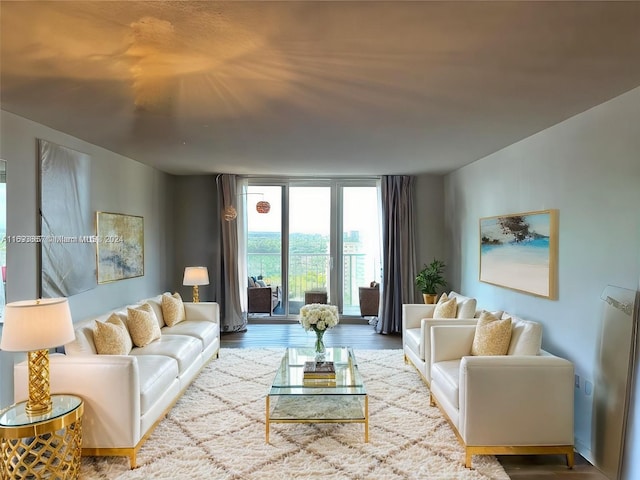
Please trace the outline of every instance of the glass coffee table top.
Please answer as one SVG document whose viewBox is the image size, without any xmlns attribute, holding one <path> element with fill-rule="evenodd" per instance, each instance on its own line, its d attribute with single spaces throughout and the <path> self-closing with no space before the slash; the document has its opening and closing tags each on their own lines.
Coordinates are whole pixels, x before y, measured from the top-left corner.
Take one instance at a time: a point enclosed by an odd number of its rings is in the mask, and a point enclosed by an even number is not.
<svg viewBox="0 0 640 480">
<path fill-rule="evenodd" d="M 333 362 L 336 372 L 335 385 L 328 386 L 321 380 L 315 383 L 304 380 L 303 370 L 305 362 L 317 360 L 314 348 L 288 348 L 277 371 L 270 390 L 269 395 L 326 395 L 330 394 L 339 395 L 365 395 L 366 393 L 362 378 L 358 370 L 356 360 L 352 349 L 348 347 L 336 347 L 327 349 L 323 360 Z"/>
<path fill-rule="evenodd" d="M 336 371 L 335 380 L 304 380 L 304 362 L 316 360 L 316 354 L 313 348 L 288 348 L 284 354 L 266 398 L 266 440 L 269 444 L 270 423 L 364 423 L 365 442 L 368 442 L 368 396 L 352 349 L 348 347 L 327 348 L 323 361 L 333 362 Z"/>
</svg>

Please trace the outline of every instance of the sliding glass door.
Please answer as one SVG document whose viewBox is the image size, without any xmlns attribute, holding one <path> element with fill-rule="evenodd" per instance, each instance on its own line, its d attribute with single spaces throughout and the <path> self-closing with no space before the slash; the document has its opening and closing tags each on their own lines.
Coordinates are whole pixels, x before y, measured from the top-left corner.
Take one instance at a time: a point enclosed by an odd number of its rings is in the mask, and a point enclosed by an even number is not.
<svg viewBox="0 0 640 480">
<path fill-rule="evenodd" d="M 338 306 L 343 315 L 359 316 L 358 289 L 380 279 L 380 261 L 378 187 L 375 179 L 351 180 L 285 180 L 277 183 L 272 180 L 250 180 L 247 197 L 248 223 L 248 275 L 263 285 L 270 286 L 279 299 L 270 316 L 295 317 L 305 303 L 327 302 Z M 266 200 L 272 205 L 268 214 L 258 213 L 254 207 L 259 200 Z M 250 312 L 250 315 L 265 315 L 265 312 Z"/>
<path fill-rule="evenodd" d="M 298 314 L 300 307 L 306 303 L 335 303 L 331 293 L 332 260 L 331 243 L 331 186 L 289 186 L 289 221 L 288 284 L 289 314 Z"/>
</svg>

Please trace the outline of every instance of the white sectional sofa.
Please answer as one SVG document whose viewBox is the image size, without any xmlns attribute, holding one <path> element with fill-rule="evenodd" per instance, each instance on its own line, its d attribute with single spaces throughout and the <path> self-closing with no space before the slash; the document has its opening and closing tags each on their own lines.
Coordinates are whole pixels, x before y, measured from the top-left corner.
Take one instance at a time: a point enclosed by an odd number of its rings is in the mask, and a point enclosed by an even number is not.
<svg viewBox="0 0 640 480">
<path fill-rule="evenodd" d="M 449 298 L 455 297 L 457 306 L 455 318 L 438 319 L 433 317 L 436 306 L 435 304 L 403 304 L 402 317 L 402 336 L 405 361 L 410 361 L 416 368 L 429 386 L 431 379 L 430 365 L 431 345 L 430 329 L 435 325 L 475 325 L 477 321 L 476 314 L 476 299 L 467 297 L 453 291 L 448 294 Z"/>
<path fill-rule="evenodd" d="M 105 322 L 114 312 L 126 322 L 128 310 L 126 306 L 95 318 L 75 323 L 76 340 L 64 346 L 65 354 L 54 354 L 50 356 L 51 393 L 75 393 L 85 400 L 85 411 L 83 419 L 83 455 L 128 456 L 133 469 L 136 465 L 136 455 L 142 444 L 209 360 L 218 355 L 220 344 L 219 307 L 217 303 L 183 303 L 185 319 L 171 326 L 165 324 L 162 306 L 162 295 L 140 301 L 151 306 L 161 331 L 160 338 L 142 347 L 134 347 L 125 355 L 98 354 L 94 340 L 96 321 Z M 15 365 L 15 401 L 27 399 L 27 363 Z"/>
<path fill-rule="evenodd" d="M 501 319 L 512 318 L 511 335 L 506 355 L 471 355 L 477 326 L 471 325 L 440 325 L 431 327 L 431 404 L 437 404 L 448 419 L 465 449 L 465 465 L 470 468 L 473 454 L 566 454 L 568 467 L 572 467 L 574 460 L 573 407 L 574 372 L 573 363 L 553 355 L 541 349 L 542 328 L 540 324 L 504 314 Z"/>
</svg>

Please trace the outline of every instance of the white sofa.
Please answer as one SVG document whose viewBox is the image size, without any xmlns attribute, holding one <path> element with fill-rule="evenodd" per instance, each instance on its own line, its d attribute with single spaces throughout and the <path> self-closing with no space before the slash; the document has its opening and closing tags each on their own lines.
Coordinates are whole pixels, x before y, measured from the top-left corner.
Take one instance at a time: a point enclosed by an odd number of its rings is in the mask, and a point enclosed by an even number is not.
<svg viewBox="0 0 640 480">
<path fill-rule="evenodd" d="M 476 327 L 471 325 L 435 326 L 431 328 L 431 403 L 438 405 L 456 431 L 458 438 L 465 448 L 465 465 L 470 468 L 473 454 L 566 454 L 568 467 L 573 467 L 574 457 L 573 407 L 574 369 L 572 363 L 540 349 L 542 330 L 541 324 L 512 317 L 512 333 L 507 355 L 495 356 L 471 356 Z"/>
<path fill-rule="evenodd" d="M 85 405 L 83 420 L 83 455 L 128 456 L 133 469 L 136 465 L 136 454 L 143 443 L 208 361 L 218 355 L 220 346 L 219 305 L 211 302 L 193 303 L 183 302 L 186 319 L 170 327 L 164 323 L 161 295 L 141 301 L 151 305 L 161 328 L 161 337 L 143 347 L 133 347 L 128 355 L 97 355 L 93 334 L 96 320 L 105 322 L 113 312 L 126 319 L 127 313 L 126 306 L 95 318 L 74 323 L 76 339 L 64 347 L 65 354 L 54 354 L 50 356 L 51 393 L 75 393 L 84 399 Z M 27 363 L 23 362 L 15 366 L 15 401 L 27 399 Z"/>
<path fill-rule="evenodd" d="M 457 306 L 456 318 L 439 319 L 433 318 L 436 304 L 403 304 L 402 315 L 402 338 L 405 361 L 409 361 L 414 365 L 425 381 L 429 386 L 431 379 L 430 365 L 431 347 L 430 329 L 433 325 L 475 325 L 477 321 L 476 314 L 476 299 L 464 296 L 453 291 L 448 294 L 448 298 L 455 297 Z"/>
</svg>

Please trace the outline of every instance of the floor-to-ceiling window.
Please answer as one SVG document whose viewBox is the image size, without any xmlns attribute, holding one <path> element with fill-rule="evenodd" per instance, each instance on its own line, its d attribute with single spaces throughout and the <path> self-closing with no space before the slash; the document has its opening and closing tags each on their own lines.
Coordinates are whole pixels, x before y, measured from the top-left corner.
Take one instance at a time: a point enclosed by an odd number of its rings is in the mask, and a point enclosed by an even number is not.
<svg viewBox="0 0 640 480">
<path fill-rule="evenodd" d="M 271 287 L 274 297 L 272 316 L 283 318 L 297 315 L 307 299 L 321 299 L 338 306 L 343 315 L 359 316 L 358 288 L 380 280 L 380 227 L 378 201 L 378 182 L 374 179 L 292 179 L 277 181 L 250 178 L 247 198 L 248 224 L 247 252 L 248 275 L 263 285 Z M 259 213 L 255 208 L 258 201 L 268 201 L 271 207 L 268 213 Z"/>
</svg>

